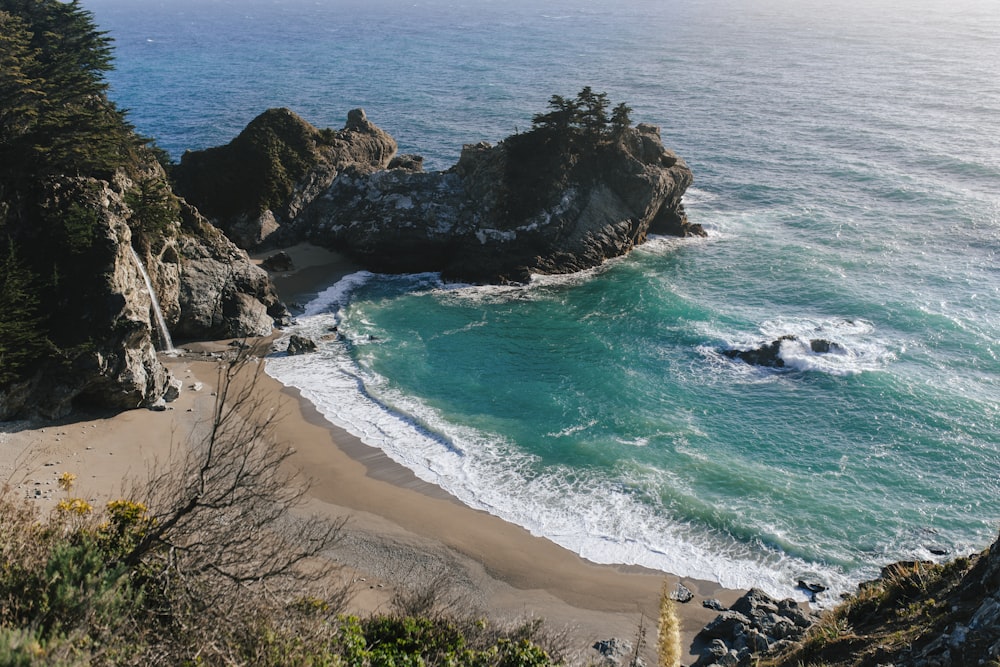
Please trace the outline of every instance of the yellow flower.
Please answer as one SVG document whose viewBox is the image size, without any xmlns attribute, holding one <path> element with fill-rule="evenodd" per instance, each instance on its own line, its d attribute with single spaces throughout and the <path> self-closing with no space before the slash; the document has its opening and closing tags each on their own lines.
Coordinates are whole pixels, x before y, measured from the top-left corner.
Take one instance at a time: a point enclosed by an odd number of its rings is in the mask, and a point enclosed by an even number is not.
<svg viewBox="0 0 1000 667">
<path fill-rule="evenodd" d="M 68 492 L 72 488 L 77 477 L 75 474 L 68 472 L 64 472 L 59 478 L 58 483 L 59 487 Z"/>
<path fill-rule="evenodd" d="M 61 499 L 55 508 L 60 512 L 67 514 L 74 514 L 83 516 L 91 512 L 93 508 L 87 501 L 79 498 Z"/>
</svg>

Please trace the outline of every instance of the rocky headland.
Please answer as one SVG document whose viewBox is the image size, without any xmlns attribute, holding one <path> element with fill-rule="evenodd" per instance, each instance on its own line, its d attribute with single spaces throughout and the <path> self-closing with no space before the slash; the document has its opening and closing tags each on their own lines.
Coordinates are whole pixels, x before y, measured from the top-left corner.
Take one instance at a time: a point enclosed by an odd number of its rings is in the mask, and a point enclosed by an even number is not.
<svg viewBox="0 0 1000 667">
<path fill-rule="evenodd" d="M 551 120 L 565 100 L 553 97 L 553 114 L 536 116 L 534 129 L 494 144 L 466 144 L 456 165 L 444 171 L 425 172 L 420 156 L 395 155 L 396 142 L 357 109 L 350 112 L 344 130 L 319 131 L 286 109 L 270 110 L 255 119 L 237 139 L 225 146 L 185 155 L 173 172 L 177 190 L 248 250 L 307 241 L 346 253 L 368 269 L 381 272 L 440 272 L 448 279 L 475 282 L 525 282 L 532 273 L 566 273 L 594 267 L 641 244 L 649 234 L 704 235 L 702 228 L 687 221 L 681 198 L 692 181 L 691 171 L 680 157 L 663 146 L 658 127 L 642 123 L 632 128 L 626 111 L 614 121 L 605 114 L 606 99 L 585 89 L 573 104 L 577 116 Z M 587 109 L 598 118 L 588 125 Z"/>
</svg>

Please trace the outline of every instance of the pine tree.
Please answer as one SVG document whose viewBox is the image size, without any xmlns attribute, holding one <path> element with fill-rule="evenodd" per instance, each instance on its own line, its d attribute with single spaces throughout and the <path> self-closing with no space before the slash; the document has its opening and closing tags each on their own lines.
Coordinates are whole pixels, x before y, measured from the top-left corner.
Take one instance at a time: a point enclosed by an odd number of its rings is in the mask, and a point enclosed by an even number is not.
<svg viewBox="0 0 1000 667">
<path fill-rule="evenodd" d="M 4 11 L 0 11 L 0 164 L 10 164 L 13 157 L 10 153 L 12 148 L 23 135 L 37 122 L 42 99 L 44 95 L 39 86 L 40 82 L 30 76 L 28 72 L 37 66 L 30 43 L 30 37 L 23 20 Z"/>
<path fill-rule="evenodd" d="M 7 122 L 0 126 L 0 151 L 5 159 L 0 167 L 0 178 L 28 178 L 51 174 L 89 175 L 102 176 L 110 174 L 130 157 L 140 143 L 121 111 L 106 98 L 108 86 L 103 75 L 112 68 L 111 38 L 96 28 L 91 14 L 82 8 L 77 0 L 67 3 L 56 0 L 0 0 L 0 16 L 4 26 L 0 40 L 0 60 L 4 65 L 0 79 L 0 109 L 13 110 Z"/>
<path fill-rule="evenodd" d="M 617 140 L 624 136 L 625 132 L 631 125 L 631 116 L 632 109 L 623 102 L 615 106 L 612 112 L 611 122 L 612 130 L 612 137 Z"/>
<path fill-rule="evenodd" d="M 22 377 L 45 347 L 42 323 L 37 313 L 37 300 L 32 289 L 32 274 L 20 260 L 12 242 L 8 242 L 5 252 L 0 253 L 0 385 Z"/>
<path fill-rule="evenodd" d="M 592 140 L 598 139 L 604 135 L 608 124 L 607 110 L 609 105 L 607 93 L 594 93 L 590 86 L 585 86 L 577 96 L 577 105 L 580 110 L 580 124 L 585 135 Z"/>
</svg>

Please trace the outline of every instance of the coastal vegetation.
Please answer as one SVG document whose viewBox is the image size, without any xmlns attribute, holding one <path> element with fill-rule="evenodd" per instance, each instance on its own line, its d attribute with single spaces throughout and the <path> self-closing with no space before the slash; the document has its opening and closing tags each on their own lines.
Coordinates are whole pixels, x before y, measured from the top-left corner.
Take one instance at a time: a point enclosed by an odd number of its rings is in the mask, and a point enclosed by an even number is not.
<svg viewBox="0 0 1000 667">
<path fill-rule="evenodd" d="M 92 320 L 90 296 L 100 292 L 107 276 L 93 267 L 107 265 L 109 249 L 97 203 L 104 196 L 102 183 L 118 176 L 146 183 L 134 193 L 138 201 L 147 202 L 154 191 L 165 201 L 164 181 L 155 177 L 155 155 L 148 140 L 137 135 L 121 110 L 107 98 L 106 72 L 112 68 L 111 39 L 95 27 L 93 17 L 76 2 L 0 0 L 0 261 L 3 267 L 0 283 L 0 386 L 21 379 L 44 362 L 66 367 L 94 345 L 94 337 L 104 334 L 79 325 Z M 140 227 L 162 234 L 167 226 L 144 207 Z"/>
<path fill-rule="evenodd" d="M 1000 665 L 997 655 L 1000 639 L 996 633 L 1000 625 L 1000 607 L 996 599 L 1000 577 L 1000 541 L 983 553 L 954 559 L 944 564 L 918 561 L 894 563 L 884 568 L 879 578 L 862 584 L 838 605 L 824 614 L 810 630 L 803 641 L 759 662 L 760 667 L 803 667 L 816 666 L 839 667 L 882 664 L 911 665 L 951 664 L 956 665 Z"/>
<path fill-rule="evenodd" d="M 516 134 L 504 140 L 508 158 L 504 175 L 506 194 L 506 208 L 515 219 L 524 218 L 551 204 L 571 182 L 589 182 L 600 170 L 602 159 L 624 137 L 631 124 L 631 109 L 623 102 L 616 105 L 609 116 L 610 101 L 606 92 L 597 93 L 588 85 L 573 98 L 553 94 L 548 103 L 549 111 L 534 115 L 530 131 Z"/>
<path fill-rule="evenodd" d="M 213 419 L 203 439 L 185 444 L 180 456 L 101 509 L 72 494 L 76 475 L 66 471 L 58 480 L 64 496 L 48 517 L 40 516 L 35 506 L 5 490 L 0 496 L 0 665 L 449 665 L 529 667 L 561 663 L 558 644 L 548 642 L 538 621 L 504 626 L 450 607 L 439 581 L 425 591 L 398 591 L 392 611 L 361 618 L 344 612 L 352 590 L 327 555 L 342 534 L 343 522 L 329 522 L 304 513 L 304 485 L 282 465 L 291 453 L 270 438 L 274 412 L 260 402 L 255 386 L 260 369 L 250 349 L 221 364 Z"/>
</svg>

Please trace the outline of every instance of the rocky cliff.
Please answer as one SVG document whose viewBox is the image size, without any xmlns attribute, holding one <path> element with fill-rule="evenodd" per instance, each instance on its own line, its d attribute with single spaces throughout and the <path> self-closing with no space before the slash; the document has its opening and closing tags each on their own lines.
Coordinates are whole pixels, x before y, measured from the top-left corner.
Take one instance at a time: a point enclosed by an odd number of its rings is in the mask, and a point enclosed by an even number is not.
<svg viewBox="0 0 1000 667">
<path fill-rule="evenodd" d="M 360 109 L 351 112 L 342 131 L 319 130 L 287 109 L 270 109 L 259 115 L 230 144 L 201 151 L 187 151 L 172 172 L 175 191 L 196 207 L 242 248 L 255 249 L 264 245 L 275 232 L 298 215 L 302 208 L 328 187 L 346 165 L 374 170 L 386 167 L 397 148 L 395 140 L 368 120 Z"/>
<path fill-rule="evenodd" d="M 86 211 L 102 221 L 94 229 L 83 260 L 89 268 L 78 275 L 71 269 L 65 269 L 75 280 L 63 289 L 63 297 L 46 305 L 59 309 L 59 321 L 72 321 L 72 329 L 53 332 L 47 345 L 60 351 L 54 354 L 40 354 L 20 378 L 0 388 L 0 420 L 28 414 L 52 417 L 64 415 L 75 400 L 115 408 L 132 408 L 150 405 L 164 395 L 169 376 L 156 357 L 151 334 L 151 299 L 131 249 L 132 234 L 127 222 L 128 212 L 119 195 L 105 182 L 84 178 L 61 178 L 45 183 L 45 205 L 51 209 Z"/>
<path fill-rule="evenodd" d="M 171 191 L 154 146 L 134 132 L 124 115 L 108 98 L 104 73 L 112 68 L 111 42 L 78 3 L 38 0 L 28 3 L 7 3 L 0 11 L 0 55 L 3 84 L 0 88 L 0 401 L 0 420 L 26 416 L 59 417 L 81 404 L 117 409 L 151 405 L 164 398 L 170 375 L 157 358 L 154 346 L 168 337 L 155 333 L 152 296 L 157 294 L 167 328 L 183 338 L 264 335 L 285 313 L 264 272 L 253 266 L 248 257 Z"/>
<path fill-rule="evenodd" d="M 356 109 L 350 112 L 345 128 L 339 132 L 319 131 L 287 110 L 272 110 L 260 116 L 230 145 L 186 155 L 174 173 L 178 189 L 244 247 L 256 248 L 266 239 L 288 244 L 304 240 L 345 252 L 373 270 L 385 272 L 441 271 L 447 278 L 480 282 L 523 282 L 533 273 L 564 273 L 594 267 L 607 259 L 627 253 L 650 234 L 703 235 L 701 228 L 688 222 L 680 199 L 692 181 L 692 173 L 682 159 L 662 145 L 659 128 L 644 123 L 632 128 L 627 119 L 615 125 L 604 118 L 594 126 L 582 120 L 555 127 L 543 125 L 494 145 L 483 143 L 465 146 L 458 164 L 446 171 L 424 172 L 419 156 L 394 156 L 395 142 Z M 238 187 L 270 195 L 235 195 Z"/>
<path fill-rule="evenodd" d="M 142 270 L 147 272 L 172 336 L 189 339 L 267 335 L 287 314 L 264 271 L 253 265 L 248 256 L 191 208 L 165 191 L 156 205 L 168 216 L 159 229 L 148 229 L 149 202 L 139 203 L 133 195 L 140 186 L 130 177 L 120 174 L 109 181 L 84 177 L 55 177 L 45 181 L 21 212 L 8 209 L 8 222 L 25 221 L 21 228 L 9 223 L 7 231 L 25 256 L 52 256 L 52 269 L 63 274 L 54 288 L 42 290 L 40 304 L 45 325 L 38 334 L 46 343 L 15 381 L 0 384 L 0 420 L 22 416 L 59 417 L 82 405 L 124 409 L 153 405 L 163 399 L 171 376 L 155 355 L 163 347 Z M 72 252 L 54 253 L 55 240 L 30 223 L 39 210 L 62 225 L 76 224 L 84 238 Z M 165 183 L 165 175 L 153 165 L 143 177 Z"/>
<path fill-rule="evenodd" d="M 373 173 L 348 169 L 304 211 L 295 225 L 312 242 L 346 251 L 372 269 L 387 272 L 439 271 L 449 278 L 479 282 L 524 282 L 534 273 L 568 273 L 597 266 L 609 258 L 623 255 L 645 240 L 649 233 L 700 234 L 700 228 L 688 224 L 680 200 L 693 178 L 684 161 L 663 146 L 656 126 L 641 125 L 627 130 L 619 141 L 601 146 L 563 174 L 538 173 L 527 179 L 521 174 L 535 171 L 512 146 L 513 138 L 494 146 L 484 143 L 464 147 L 459 163 L 447 171 L 427 173 L 400 168 Z M 514 179 L 530 182 L 531 192 L 524 191 Z M 523 206 L 529 198 L 538 202 Z"/>
<path fill-rule="evenodd" d="M 1000 663 L 1000 542 L 999 538 L 991 547 L 981 553 L 955 559 L 945 564 L 926 562 L 900 562 L 884 568 L 879 579 L 861 584 L 857 592 L 823 615 L 801 642 L 785 646 L 779 655 L 756 661 L 749 655 L 746 663 L 774 667 L 892 665 L 899 667 L 989 666 Z"/>
</svg>

